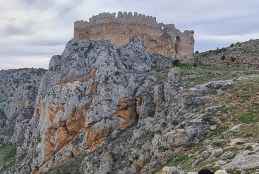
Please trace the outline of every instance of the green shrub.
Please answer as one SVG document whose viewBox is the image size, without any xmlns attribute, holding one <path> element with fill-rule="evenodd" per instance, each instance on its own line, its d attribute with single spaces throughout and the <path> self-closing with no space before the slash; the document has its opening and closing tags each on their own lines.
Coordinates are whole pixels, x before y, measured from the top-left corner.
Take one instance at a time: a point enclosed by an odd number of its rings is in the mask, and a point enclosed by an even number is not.
<svg viewBox="0 0 259 174">
<path fill-rule="evenodd" d="M 191 64 L 180 63 L 175 66 L 183 69 L 189 69 L 193 68 L 193 65 Z"/>
<path fill-rule="evenodd" d="M 188 155 L 178 155 L 174 156 L 171 160 L 168 161 L 168 165 L 171 166 L 176 166 L 189 160 L 190 159 Z"/>
<path fill-rule="evenodd" d="M 14 145 L 0 145 L 0 168 L 8 168 L 12 166 L 14 166 L 15 162 L 16 150 L 16 146 Z"/>
<path fill-rule="evenodd" d="M 239 117 L 239 120 L 240 122 L 248 124 L 257 122 L 258 120 L 257 114 L 256 113 L 248 112 L 243 112 L 245 113 L 241 113 Z"/>
<path fill-rule="evenodd" d="M 36 140 L 38 144 L 39 143 L 41 142 L 41 136 L 39 136 L 41 135 L 37 136 Z"/>
</svg>

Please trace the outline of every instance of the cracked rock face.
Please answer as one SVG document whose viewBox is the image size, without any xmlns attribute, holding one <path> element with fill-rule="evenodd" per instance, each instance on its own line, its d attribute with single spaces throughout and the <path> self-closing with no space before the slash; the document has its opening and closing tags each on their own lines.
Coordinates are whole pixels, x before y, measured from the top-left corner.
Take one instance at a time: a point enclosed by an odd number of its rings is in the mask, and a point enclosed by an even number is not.
<svg viewBox="0 0 259 174">
<path fill-rule="evenodd" d="M 0 144 L 15 143 L 20 145 L 23 141 L 23 136 L 26 125 L 32 117 L 36 100 L 38 89 L 41 79 L 45 72 L 45 70 L 41 69 L 22 69 L 18 70 L 4 70 L 0 71 Z"/>
<path fill-rule="evenodd" d="M 49 70 L 43 78 L 40 87 L 34 116 L 26 133 L 27 140 L 21 148 L 27 153 L 26 160 L 31 162 L 32 166 L 24 161 L 17 165 L 25 172 L 29 172 L 32 168 L 32 173 L 43 173 L 62 164 L 66 161 L 85 153 L 94 153 L 101 147 L 105 146 L 111 137 L 116 138 L 120 133 L 137 125 L 142 124 L 140 120 L 149 119 L 155 116 L 156 101 L 154 99 L 154 85 L 159 85 L 160 77 L 156 73 L 164 73 L 166 77 L 170 67 L 172 67 L 174 60 L 149 54 L 144 51 L 144 47 L 141 41 L 136 39 L 131 41 L 128 45 L 121 47 L 115 47 L 110 42 L 104 41 L 77 41 L 71 40 L 67 45 L 62 55 L 53 57 L 50 62 Z M 160 96 L 156 96 L 157 100 L 162 100 Z M 21 152 L 20 156 L 25 156 Z M 87 169 L 81 169 L 87 171 Z"/>
<path fill-rule="evenodd" d="M 190 90 L 183 90 L 178 75 L 173 66 L 177 61 L 172 59 L 150 54 L 144 51 L 143 42 L 133 38 L 130 43 L 124 46 L 117 47 L 107 41 L 79 41 L 71 40 L 67 45 L 62 55 L 53 56 L 50 62 L 48 71 L 42 70 L 17 70 L 13 73 L 5 72 L 4 84 L 2 96 L 7 97 L 7 105 L 0 111 L 1 125 L 1 131 L 6 131 L 6 126 L 13 130 L 3 138 L 16 144 L 16 162 L 15 167 L 4 173 L 42 174 L 46 173 L 53 174 L 61 173 L 78 174 L 105 174 L 112 173 L 117 174 L 150 173 L 154 172 L 162 166 L 174 155 L 174 151 L 199 141 L 206 132 L 211 121 L 210 115 L 193 113 L 205 102 L 204 93 Z M 7 90 L 12 91 L 13 96 L 6 95 Z M 14 120 L 10 127 L 8 121 Z M 10 85 L 9 80 L 16 85 Z"/>
<path fill-rule="evenodd" d="M 206 160 L 216 166 L 221 165 L 222 169 L 231 170 L 240 169 L 250 171 L 258 166 L 258 143 L 250 142 L 243 138 L 227 139 L 225 148 L 218 145 L 223 143 L 221 135 L 214 140 L 207 139 L 206 133 L 216 131 L 222 123 L 220 119 L 223 108 L 216 97 L 224 95 L 241 80 L 257 78 L 257 76 L 249 76 L 231 80 L 212 81 L 189 88 L 185 88 L 181 82 L 181 74 L 173 65 L 177 62 L 172 59 L 146 53 L 142 42 L 134 38 L 128 45 L 117 47 L 107 41 L 79 41 L 71 40 L 67 45 L 62 55 L 53 56 L 50 62 L 48 71 L 37 69 L 27 69 L 0 71 L 0 141 L 1 148 L 11 149 L 9 161 L 0 163 L 0 173 L 7 174 L 118 174 L 154 173 L 166 165 L 168 161 L 176 159 L 184 152 L 189 153 L 194 144 L 202 144 L 195 154 L 195 158 L 191 159 L 193 168 Z M 240 124 L 229 128 L 234 132 L 246 129 L 250 124 Z M 174 166 L 166 166 L 160 171 L 166 173 L 176 171 Z M 222 132 L 228 134 L 230 130 Z M 2 157 L 7 155 L 1 152 Z M 240 151 L 229 151 L 235 150 L 240 148 Z"/>
</svg>

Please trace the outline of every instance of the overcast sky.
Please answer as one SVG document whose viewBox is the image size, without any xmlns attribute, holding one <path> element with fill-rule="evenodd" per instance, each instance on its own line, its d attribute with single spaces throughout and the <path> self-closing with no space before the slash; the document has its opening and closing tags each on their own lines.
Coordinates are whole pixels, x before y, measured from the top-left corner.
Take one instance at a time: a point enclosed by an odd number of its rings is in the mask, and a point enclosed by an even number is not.
<svg viewBox="0 0 259 174">
<path fill-rule="evenodd" d="M 195 50 L 201 51 L 226 46 L 233 42 L 242 41 L 259 38 L 259 0 L 90 0 L 0 0 L 0 69 L 28 67 L 43 67 L 47 68 L 50 57 L 55 54 L 61 54 L 67 41 L 73 37 L 73 21 L 81 19 L 87 20 L 90 16 L 95 15 L 101 12 L 134 11 L 148 15 L 156 16 L 159 22 L 170 23 L 174 23 L 176 27 L 182 30 L 189 29 L 195 30 Z"/>
</svg>

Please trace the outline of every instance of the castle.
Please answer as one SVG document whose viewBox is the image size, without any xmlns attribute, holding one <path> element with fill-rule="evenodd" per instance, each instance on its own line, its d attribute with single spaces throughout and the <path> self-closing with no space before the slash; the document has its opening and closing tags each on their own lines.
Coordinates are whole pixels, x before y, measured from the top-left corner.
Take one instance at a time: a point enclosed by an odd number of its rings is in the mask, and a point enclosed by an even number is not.
<svg viewBox="0 0 259 174">
<path fill-rule="evenodd" d="M 76 21 L 74 24 L 74 39 L 79 40 L 87 39 L 90 40 L 110 40 L 114 45 L 121 46 L 127 44 L 131 38 L 137 37 L 144 42 L 145 50 L 150 53 L 160 54 L 167 57 L 175 57 L 183 61 L 189 60 L 193 57 L 194 45 L 194 31 L 189 31 L 187 30 L 183 32 L 175 28 L 175 24 L 168 24 L 158 23 L 155 17 L 147 16 L 140 14 L 136 13 L 118 12 L 118 14 L 114 13 L 102 13 L 96 16 L 91 17 L 88 21 Z"/>
</svg>

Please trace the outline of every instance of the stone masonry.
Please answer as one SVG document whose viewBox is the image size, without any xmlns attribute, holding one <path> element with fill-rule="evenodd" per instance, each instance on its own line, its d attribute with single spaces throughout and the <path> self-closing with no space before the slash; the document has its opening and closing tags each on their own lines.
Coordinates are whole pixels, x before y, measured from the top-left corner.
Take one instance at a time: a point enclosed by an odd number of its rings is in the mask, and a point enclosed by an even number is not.
<svg viewBox="0 0 259 174">
<path fill-rule="evenodd" d="M 175 57 L 185 62 L 186 61 L 192 58 L 194 49 L 194 31 L 187 31 L 181 32 L 180 30 L 176 29 L 174 24 L 168 24 L 158 23 L 155 17 L 147 16 L 140 14 L 136 13 L 118 12 L 118 14 L 114 13 L 102 13 L 96 16 L 91 17 L 88 21 L 76 21 L 74 24 L 74 39 L 79 40 L 109 40 L 115 45 L 119 46 L 126 45 L 132 38 L 136 37 L 140 39 L 144 42 L 145 50 L 150 53 L 159 54 L 168 57 Z"/>
</svg>

